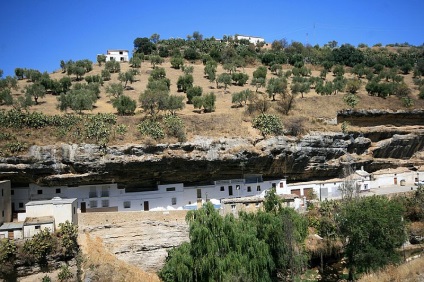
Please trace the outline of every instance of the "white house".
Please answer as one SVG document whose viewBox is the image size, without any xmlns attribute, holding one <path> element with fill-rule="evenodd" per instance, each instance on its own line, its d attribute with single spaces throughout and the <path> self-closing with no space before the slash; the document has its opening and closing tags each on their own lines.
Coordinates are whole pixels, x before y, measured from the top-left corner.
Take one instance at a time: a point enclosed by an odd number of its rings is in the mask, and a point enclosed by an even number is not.
<svg viewBox="0 0 424 282">
<path fill-rule="evenodd" d="M 275 187 L 278 193 L 282 194 L 287 182 L 283 179 L 264 181 L 261 175 L 245 175 L 243 179 L 219 180 L 214 182 L 210 185 L 186 186 L 182 183 L 164 184 L 160 184 L 143 192 L 128 192 L 124 189 L 120 189 L 116 183 L 92 185 L 84 185 L 73 187 L 64 186 L 50 187 L 44 187 L 34 184 L 30 184 L 27 192 L 31 201 L 50 199 L 54 197 L 71 198 L 77 198 L 79 212 L 114 211 L 139 211 L 160 210 L 191 209 L 195 208 L 203 202 L 209 199 L 213 199 L 220 200 L 226 198 L 230 198 L 261 195 L 270 188 Z M 25 192 L 20 191 L 21 194 L 26 195 Z M 14 203 L 15 206 L 20 203 Z"/>
<path fill-rule="evenodd" d="M 0 181 L 0 191 L 1 189 L 0 196 L 0 213 L 1 211 L 0 218 L 0 226 L 4 223 L 10 222 L 12 219 L 11 197 L 11 183 L 8 179 L 4 181 Z"/>
<path fill-rule="evenodd" d="M 252 36 L 242 35 L 235 35 L 236 40 L 240 40 L 245 39 L 249 41 L 251 43 L 256 45 L 258 43 L 265 43 L 265 39 L 261 37 Z"/>
<path fill-rule="evenodd" d="M 18 213 L 18 221 L 24 222 L 24 238 L 32 237 L 34 234 L 47 227 L 53 232 L 58 228 L 60 223 L 64 223 L 68 221 L 73 224 L 77 224 L 77 198 L 63 199 L 59 197 L 55 197 L 51 200 L 33 201 L 26 203 L 26 213 Z"/>
<path fill-rule="evenodd" d="M 127 50 L 117 49 L 115 50 L 107 50 L 106 57 L 106 61 L 110 61 L 112 60 L 120 62 L 128 62 L 129 60 L 129 51 Z"/>
</svg>

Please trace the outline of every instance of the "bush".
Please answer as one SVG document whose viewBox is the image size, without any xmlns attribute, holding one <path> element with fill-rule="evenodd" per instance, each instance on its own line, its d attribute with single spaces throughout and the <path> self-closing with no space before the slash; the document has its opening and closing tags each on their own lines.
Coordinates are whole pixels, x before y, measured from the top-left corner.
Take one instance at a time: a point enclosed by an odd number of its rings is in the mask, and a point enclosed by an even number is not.
<svg viewBox="0 0 424 282">
<path fill-rule="evenodd" d="M 278 135 L 282 134 L 283 130 L 283 126 L 281 121 L 280 118 L 275 115 L 269 114 L 262 114 L 253 119 L 253 127 L 259 130 L 263 136 L 264 137 L 268 136 L 269 135 Z"/>
<path fill-rule="evenodd" d="M 118 98 L 114 99 L 112 103 L 114 108 L 116 108 L 118 112 L 119 115 L 133 115 L 135 111 L 136 107 L 136 101 L 127 96 L 123 95 L 120 95 Z"/>
<path fill-rule="evenodd" d="M 188 100 L 187 102 L 188 104 L 192 104 L 193 102 L 193 98 L 197 96 L 201 96 L 203 91 L 202 87 L 198 86 L 195 86 L 188 89 L 187 90 L 186 95 Z"/>
<path fill-rule="evenodd" d="M 164 138 L 165 135 L 163 129 L 160 124 L 159 122 L 146 119 L 139 124 L 138 123 L 137 127 L 140 133 L 145 136 L 149 136 L 156 140 Z"/>
<path fill-rule="evenodd" d="M 164 117 L 164 123 L 167 135 L 169 136 L 176 137 L 180 143 L 186 141 L 185 127 L 183 122 L 180 117 L 173 115 L 168 115 Z"/>
</svg>

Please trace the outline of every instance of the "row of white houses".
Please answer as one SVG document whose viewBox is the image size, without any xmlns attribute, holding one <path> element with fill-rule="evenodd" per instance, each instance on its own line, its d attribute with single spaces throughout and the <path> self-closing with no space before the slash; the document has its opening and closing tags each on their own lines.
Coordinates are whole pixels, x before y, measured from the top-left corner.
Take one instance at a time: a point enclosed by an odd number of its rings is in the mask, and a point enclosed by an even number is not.
<svg viewBox="0 0 424 282">
<path fill-rule="evenodd" d="M 10 181 L 0 181 L 1 196 L 0 201 L 0 209 L 2 213 L 0 220 L 0 237 L 24 238 L 33 236 L 40 228 L 49 227 L 52 232 L 57 229 L 59 224 L 67 220 L 76 223 L 78 213 L 106 211 L 190 210 L 200 208 L 205 201 L 212 201 L 217 208 L 224 208 L 225 202 L 234 208 L 238 198 L 241 205 L 257 207 L 263 198 L 269 189 L 275 188 L 278 195 L 285 196 L 291 198 L 289 206 L 297 209 L 303 206 L 309 198 L 321 200 L 340 198 L 343 185 L 348 181 L 360 192 L 391 186 L 413 185 L 420 180 L 424 179 L 424 169 L 414 171 L 404 168 L 383 170 L 370 174 L 361 168 L 347 178 L 287 184 L 286 179 L 263 180 L 262 175 L 245 175 L 241 179 L 221 180 L 215 181 L 209 185 L 202 185 L 186 186 L 182 183 L 168 184 L 160 184 L 155 187 L 143 192 L 128 192 L 120 187 L 115 183 L 109 183 L 94 185 L 43 187 L 32 183 L 27 187 L 10 187 Z M 12 221 L 12 213 L 15 217 Z"/>
</svg>

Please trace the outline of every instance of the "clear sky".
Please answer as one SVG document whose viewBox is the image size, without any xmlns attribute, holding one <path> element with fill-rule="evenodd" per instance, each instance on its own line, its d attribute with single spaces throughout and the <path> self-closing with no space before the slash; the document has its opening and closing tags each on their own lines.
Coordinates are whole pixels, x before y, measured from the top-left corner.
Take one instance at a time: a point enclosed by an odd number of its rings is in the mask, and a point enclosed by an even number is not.
<svg viewBox="0 0 424 282">
<path fill-rule="evenodd" d="M 340 44 L 349 43 L 355 46 L 361 42 L 369 45 L 407 42 L 413 45 L 422 45 L 424 41 L 424 0 L 315 0 L 307 1 L 265 0 L 261 1 L 217 0 L 206 1 L 198 0 L 164 0 L 160 1 L 126 0 L 19 0 L 4 0 L 0 7 L 0 24 L 2 31 L 0 38 L 0 69 L 4 69 L 4 75 L 13 75 L 16 67 L 31 68 L 50 72 L 59 68 L 60 60 L 71 60 L 88 59 L 96 62 L 96 54 L 105 53 L 107 49 L 133 49 L 133 40 L 138 37 L 149 37 L 154 33 L 158 33 L 161 39 L 176 37 L 184 38 L 195 31 L 199 31 L 205 37 L 223 38 L 221 36 L 238 34 L 264 37 L 267 42 L 284 38 L 290 41 L 322 45 L 333 40 Z"/>
</svg>

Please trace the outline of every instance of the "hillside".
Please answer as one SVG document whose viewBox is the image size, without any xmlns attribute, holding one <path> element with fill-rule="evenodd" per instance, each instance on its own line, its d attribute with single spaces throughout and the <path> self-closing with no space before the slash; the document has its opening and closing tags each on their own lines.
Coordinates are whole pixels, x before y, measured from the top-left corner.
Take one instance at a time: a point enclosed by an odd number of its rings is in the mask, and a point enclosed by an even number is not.
<svg viewBox="0 0 424 282">
<path fill-rule="evenodd" d="M 204 93 L 212 92 L 216 94 L 216 111 L 211 113 L 198 113 L 191 104 L 186 104 L 184 110 L 176 112 L 185 123 L 187 136 L 189 140 L 196 135 L 206 136 L 247 137 L 260 138 L 259 132 L 251 127 L 251 119 L 259 113 L 248 114 L 245 107 L 234 107 L 231 101 L 233 93 L 248 89 L 255 91 L 254 87 L 249 84 L 256 66 L 251 65 L 237 70 L 249 74 L 249 82 L 243 86 L 230 85 L 225 91 L 223 87 L 216 90 L 216 84 L 208 81 L 204 74 L 204 65 L 199 61 L 193 64 L 186 61 L 186 65 L 193 66 L 194 85 L 202 87 Z M 320 95 L 312 88 L 309 93 L 304 94 L 304 99 L 300 94 L 296 95 L 293 109 L 286 115 L 281 115 L 278 106 L 279 96 L 271 103 L 272 107 L 269 112 L 274 113 L 280 116 L 284 125 L 290 124 L 295 120 L 302 120 L 303 126 L 306 132 L 310 130 L 319 131 L 341 131 L 340 125 L 326 125 L 322 120 L 333 119 L 337 116 L 337 111 L 348 108 L 342 99 L 345 93 L 326 96 Z M 141 92 L 145 90 L 152 67 L 149 61 L 143 61 L 135 82 L 129 85 L 133 90 L 125 90 L 124 94 L 137 101 L 138 106 L 135 115 L 131 116 L 118 117 L 118 124 L 126 124 L 129 130 L 124 137 L 112 138 L 109 145 L 139 142 L 146 138 L 138 133 L 135 126 L 146 115 L 139 106 L 138 98 Z M 397 97 L 392 95 L 384 99 L 379 97 L 369 95 L 365 89 L 366 79 L 364 78 L 360 89 L 356 94 L 359 98 L 359 102 L 355 108 L 360 109 L 405 110 L 402 101 Z M 55 138 L 55 134 L 48 134 L 31 131 L 31 135 L 36 138 L 25 138 L 29 134 L 25 130 L 20 132 L 13 132 L 18 140 L 29 145 L 35 144 L 39 145 L 52 144 L 70 141 L 59 138 Z M 106 113 L 116 113 L 105 90 L 110 83 L 118 83 L 118 74 L 114 73 L 110 81 L 105 81 L 98 99 L 92 111 L 84 111 L 85 114 Z M 45 98 L 40 98 L 40 104 L 32 106 L 28 109 L 49 115 L 65 113 L 58 111 L 57 95 L 46 94 Z M 167 78 L 171 81 L 170 93 L 185 97 L 185 93 L 177 91 L 177 81 L 179 76 L 183 75 L 183 71 L 171 68 L 170 62 L 167 58 L 164 63 L 158 66 L 165 69 Z M 424 107 L 424 100 L 418 98 L 419 91 L 412 81 L 412 74 L 402 76 L 411 90 L 411 96 L 414 105 L 411 109 L 419 109 Z M 25 79 L 18 81 L 18 89 L 12 91 L 14 97 L 23 96 L 22 92 L 25 86 L 32 84 Z M 85 75 L 98 75 L 104 67 L 95 64 L 92 71 Z M 58 70 L 49 76 L 53 79 L 59 79 L 67 75 Z M 320 67 L 314 66 L 307 66 L 314 69 L 311 76 L 319 76 Z M 122 73 L 130 69 L 129 63 L 120 63 Z M 218 74 L 226 72 L 219 63 L 217 72 Z M 333 73 L 328 73 L 326 78 L 329 82 L 333 79 Z M 283 72 L 293 68 L 289 65 L 283 65 Z M 344 78 L 353 78 L 347 69 Z M 10 109 L 11 106 L 1 105 L 0 109 Z M 268 71 L 267 78 L 277 77 Z M 259 92 L 265 93 L 265 88 L 260 88 Z M 292 76 L 289 80 L 289 89 L 292 80 Z M 357 127 L 350 130 L 362 130 Z"/>
</svg>

